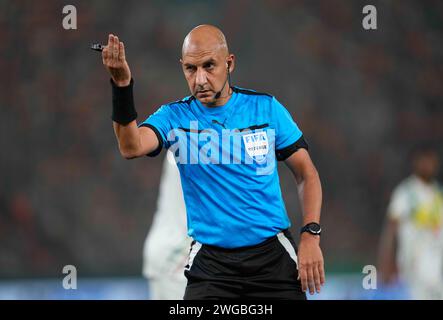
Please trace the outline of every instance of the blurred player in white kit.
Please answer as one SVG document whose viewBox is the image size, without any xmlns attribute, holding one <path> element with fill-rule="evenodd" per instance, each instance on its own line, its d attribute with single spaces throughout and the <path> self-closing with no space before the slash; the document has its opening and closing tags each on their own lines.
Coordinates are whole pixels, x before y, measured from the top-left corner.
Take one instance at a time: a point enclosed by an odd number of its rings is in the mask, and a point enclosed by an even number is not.
<svg viewBox="0 0 443 320">
<path fill-rule="evenodd" d="M 423 146 L 416 149 L 412 154 L 413 173 L 399 184 L 394 190 L 388 207 L 386 223 L 382 237 L 380 255 L 380 264 L 383 282 L 388 283 L 396 280 L 398 274 L 398 279 L 407 285 L 411 299 L 443 299 L 443 190 L 436 180 L 439 164 L 438 153 L 430 146 Z"/>
<path fill-rule="evenodd" d="M 172 153 L 168 151 L 164 161 L 163 166 L 156 212 L 155 212 L 151 228 L 145 241 L 143 256 L 143 276 L 148 279 L 150 291 L 150 298 L 153 300 L 182 300 L 187 282 L 183 269 L 187 262 L 191 240 L 187 235 L 187 231 L 186 214 L 181 185 L 179 172 Z"/>
</svg>

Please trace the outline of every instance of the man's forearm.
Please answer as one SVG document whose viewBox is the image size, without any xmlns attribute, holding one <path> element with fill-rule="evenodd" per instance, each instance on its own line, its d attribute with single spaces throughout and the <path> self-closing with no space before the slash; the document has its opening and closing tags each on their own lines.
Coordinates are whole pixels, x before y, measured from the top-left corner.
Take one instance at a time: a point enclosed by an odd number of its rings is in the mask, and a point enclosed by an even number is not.
<svg viewBox="0 0 443 320">
<path fill-rule="evenodd" d="M 125 125 L 120 124 L 114 121 L 113 124 L 114 132 L 117 139 L 120 152 L 125 158 L 133 158 L 137 156 L 140 148 L 140 133 L 137 127 L 136 121 L 135 120 Z"/>
<path fill-rule="evenodd" d="M 312 234 L 308 232 L 303 232 L 300 236 L 297 265 L 303 291 L 309 290 L 312 295 L 316 291 L 319 293 L 325 282 L 324 261 L 320 246 L 320 236 Z M 318 173 L 313 164 L 309 164 L 299 169 L 300 174 L 296 174 L 299 196 L 303 213 L 303 225 L 313 222 L 320 223 L 320 215 L 322 199 L 322 194 L 321 185 Z"/>
<path fill-rule="evenodd" d="M 140 148 L 140 133 L 138 129 L 136 121 L 137 115 L 134 102 L 133 91 L 134 80 L 119 82 L 114 82 L 111 78 L 113 108 L 112 112 L 113 126 L 115 134 L 117 138 L 120 152 L 126 158 L 133 158 L 137 156 Z"/>
<path fill-rule="evenodd" d="M 322 192 L 321 183 L 317 172 L 314 168 L 313 170 L 309 170 L 309 172 L 304 174 L 301 181 L 298 184 L 298 189 L 299 197 L 301 204 L 303 215 L 303 225 L 312 222 L 320 223 L 320 218 L 322 199 Z"/>
</svg>

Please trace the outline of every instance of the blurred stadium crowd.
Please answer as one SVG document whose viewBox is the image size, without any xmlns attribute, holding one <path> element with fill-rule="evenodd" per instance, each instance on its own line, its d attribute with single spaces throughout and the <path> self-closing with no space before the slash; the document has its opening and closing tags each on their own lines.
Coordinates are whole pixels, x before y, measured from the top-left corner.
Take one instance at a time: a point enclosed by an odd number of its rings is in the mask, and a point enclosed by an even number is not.
<svg viewBox="0 0 443 320">
<path fill-rule="evenodd" d="M 327 271 L 360 271 L 363 265 L 376 263 L 377 246 L 391 189 L 408 174 L 408 152 L 413 144 L 434 140 L 443 156 L 443 2 L 438 0 L 418 1 L 371 1 L 378 8 L 378 31 L 366 31 L 361 27 L 363 1 L 313 1 L 309 0 L 225 1 L 69 1 L 77 8 L 78 30 L 63 30 L 62 23 L 64 1 L 0 1 L 0 148 L 0 278 L 59 276 L 64 265 L 76 265 L 80 276 L 140 275 L 143 241 L 149 228 L 156 205 L 163 153 L 155 159 L 124 160 L 119 154 L 111 123 L 111 88 L 99 54 L 88 49 L 92 42 L 105 42 L 108 33 L 117 34 L 125 43 L 128 59 L 135 81 L 135 98 L 140 122 L 162 104 L 189 95 L 178 60 L 184 35 L 194 26 L 203 23 L 214 23 L 225 32 L 231 51 L 237 55 L 237 67 L 232 76 L 232 84 L 273 94 L 290 110 L 307 138 L 323 183 L 324 199 L 322 222 L 325 231 L 322 239 Z M 300 215 L 295 184 L 289 170 L 283 165 L 280 172 L 283 194 L 295 228 L 299 227 Z"/>
</svg>

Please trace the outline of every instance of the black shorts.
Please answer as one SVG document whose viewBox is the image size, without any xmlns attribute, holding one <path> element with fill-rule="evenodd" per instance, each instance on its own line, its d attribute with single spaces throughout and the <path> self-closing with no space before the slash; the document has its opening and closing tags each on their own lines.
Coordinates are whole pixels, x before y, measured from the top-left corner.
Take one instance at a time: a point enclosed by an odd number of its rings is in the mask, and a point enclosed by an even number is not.
<svg viewBox="0 0 443 320">
<path fill-rule="evenodd" d="M 184 296 L 184 300 L 207 299 L 288 299 L 305 300 L 306 296 L 301 287 L 301 282 L 297 279 L 298 275 L 297 266 L 297 248 L 291 235 L 287 229 L 255 246 L 232 249 L 228 249 L 205 245 L 195 241 L 192 242 L 189 257 L 189 261 L 185 268 L 185 275 L 188 281 Z"/>
</svg>

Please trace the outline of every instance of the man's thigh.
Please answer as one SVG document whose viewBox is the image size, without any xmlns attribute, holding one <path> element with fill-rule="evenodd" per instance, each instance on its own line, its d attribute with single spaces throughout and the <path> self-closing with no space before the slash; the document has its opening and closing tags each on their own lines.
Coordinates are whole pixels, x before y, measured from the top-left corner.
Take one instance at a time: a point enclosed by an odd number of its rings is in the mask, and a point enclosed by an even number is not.
<svg viewBox="0 0 443 320">
<path fill-rule="evenodd" d="M 232 252 L 215 250 L 202 245 L 197 252 L 191 248 L 192 265 L 188 265 L 185 270 L 185 275 L 189 281 L 185 293 L 184 299 L 292 299 L 306 300 L 306 295 L 301 289 L 301 284 L 298 278 L 296 259 L 296 253 L 297 249 L 291 235 L 283 232 L 280 237 L 246 250 L 236 250 Z"/>
</svg>

